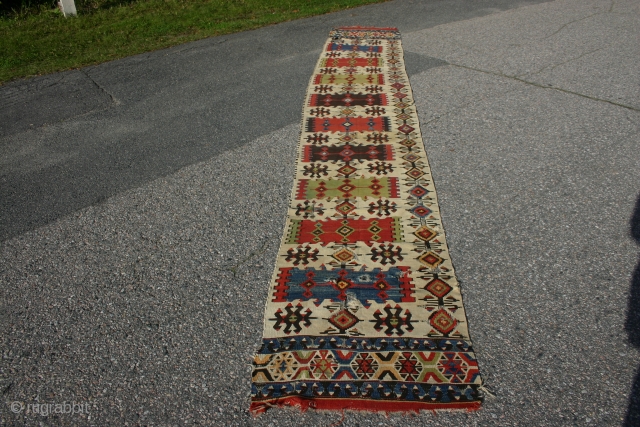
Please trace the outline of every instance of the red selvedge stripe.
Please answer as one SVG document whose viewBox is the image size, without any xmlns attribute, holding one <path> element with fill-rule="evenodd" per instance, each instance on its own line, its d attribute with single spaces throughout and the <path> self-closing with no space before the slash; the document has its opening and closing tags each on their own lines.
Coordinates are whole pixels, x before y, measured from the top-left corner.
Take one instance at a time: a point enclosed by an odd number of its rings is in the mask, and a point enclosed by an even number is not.
<svg viewBox="0 0 640 427">
<path fill-rule="evenodd" d="M 277 285 L 275 286 L 273 295 L 274 299 L 271 302 L 286 302 L 286 298 L 288 294 L 289 287 L 287 284 L 290 278 L 292 268 L 280 268 L 280 273 L 278 274 Z"/>
</svg>

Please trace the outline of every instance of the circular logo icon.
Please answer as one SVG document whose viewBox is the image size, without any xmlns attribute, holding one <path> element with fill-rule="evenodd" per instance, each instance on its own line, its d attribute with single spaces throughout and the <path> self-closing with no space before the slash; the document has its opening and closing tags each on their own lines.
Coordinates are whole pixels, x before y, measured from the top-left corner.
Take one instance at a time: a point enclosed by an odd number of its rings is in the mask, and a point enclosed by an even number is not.
<svg viewBox="0 0 640 427">
<path fill-rule="evenodd" d="M 22 402 L 15 401 L 10 404 L 10 410 L 14 413 L 19 413 L 23 411 L 24 407 L 24 406 Z"/>
</svg>

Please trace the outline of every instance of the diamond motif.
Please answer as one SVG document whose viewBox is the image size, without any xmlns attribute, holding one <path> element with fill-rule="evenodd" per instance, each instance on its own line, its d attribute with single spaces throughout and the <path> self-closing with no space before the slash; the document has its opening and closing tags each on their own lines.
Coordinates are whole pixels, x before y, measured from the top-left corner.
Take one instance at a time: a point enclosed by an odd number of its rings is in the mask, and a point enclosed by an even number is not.
<svg viewBox="0 0 640 427">
<path fill-rule="evenodd" d="M 441 333 L 446 334 L 450 333 L 457 325 L 457 321 L 452 318 L 444 309 L 441 309 L 436 312 L 430 317 L 430 324 Z"/>
<path fill-rule="evenodd" d="M 414 140 L 413 140 L 408 138 L 406 139 L 401 141 L 398 143 L 406 147 L 411 147 L 417 144 L 416 143 Z"/>
<path fill-rule="evenodd" d="M 428 267 L 435 268 L 443 262 L 444 260 L 443 258 L 431 251 L 429 251 L 418 258 L 419 261 L 424 264 L 428 266 Z"/>
<path fill-rule="evenodd" d="M 350 157 L 354 155 L 355 153 L 354 151 L 349 148 L 344 148 L 339 154 L 344 157 Z"/>
<path fill-rule="evenodd" d="M 402 125 L 398 127 L 398 130 L 403 133 L 408 134 L 412 132 L 412 131 L 416 129 L 414 127 L 410 126 L 405 123 L 405 124 Z"/>
<path fill-rule="evenodd" d="M 416 216 L 420 218 L 422 218 L 426 217 L 432 213 L 432 211 L 426 207 L 421 205 L 418 205 L 410 210 L 411 213 Z"/>
<path fill-rule="evenodd" d="M 420 169 L 414 168 L 412 168 L 412 169 L 406 172 L 407 175 L 411 177 L 411 178 L 418 179 L 424 175 L 424 171 L 423 173 Z"/>
<path fill-rule="evenodd" d="M 417 198 L 421 198 L 427 195 L 428 191 L 423 187 L 418 185 L 419 186 L 417 186 L 410 190 L 410 194 Z"/>
<path fill-rule="evenodd" d="M 383 229 L 381 228 L 374 224 L 375 225 L 370 226 L 368 229 L 372 234 L 376 234 L 380 232 Z"/>
<path fill-rule="evenodd" d="M 374 286 L 382 291 L 383 291 L 390 288 L 390 285 L 385 281 L 381 279 L 374 284 Z"/>
<path fill-rule="evenodd" d="M 423 225 L 414 232 L 414 236 L 415 235 L 422 240 L 427 242 L 431 240 L 437 235 L 436 231 L 424 225 Z"/>
<path fill-rule="evenodd" d="M 312 279 L 308 279 L 308 280 L 300 284 L 300 286 L 304 287 L 307 291 L 317 285 Z"/>
<path fill-rule="evenodd" d="M 329 317 L 328 321 L 339 329 L 343 331 L 352 327 L 356 325 L 360 320 L 347 310 L 341 310 Z"/>
<path fill-rule="evenodd" d="M 439 298 L 442 298 L 452 290 L 452 287 L 445 282 L 438 278 L 434 278 L 433 280 L 426 285 L 424 289 L 428 290 L 432 294 Z"/>
<path fill-rule="evenodd" d="M 344 135 L 338 139 L 340 140 L 340 141 L 348 143 L 353 141 L 355 138 L 353 136 L 349 135 Z"/>
<path fill-rule="evenodd" d="M 413 153 L 410 153 L 402 157 L 405 160 L 412 163 L 420 159 L 420 156 L 417 155 Z"/>
<path fill-rule="evenodd" d="M 337 170 L 337 172 L 346 176 L 348 176 L 357 171 L 357 169 L 353 167 L 348 164 L 346 164 Z"/>
<path fill-rule="evenodd" d="M 348 288 L 354 284 L 350 281 L 345 279 L 340 279 L 335 284 L 338 289 L 343 290 Z"/>
<path fill-rule="evenodd" d="M 396 115 L 396 119 L 397 118 L 401 120 L 406 120 L 410 118 L 411 118 L 411 116 L 403 112 L 403 113 Z"/>
<path fill-rule="evenodd" d="M 331 256 L 341 263 L 346 263 L 354 259 L 355 257 L 355 253 L 345 248 L 343 248 L 338 251 L 332 254 Z"/>
<path fill-rule="evenodd" d="M 347 215 L 357 208 L 356 207 L 356 206 L 351 203 L 347 201 L 344 201 L 334 208 L 340 213 L 344 215 Z"/>
<path fill-rule="evenodd" d="M 348 236 L 354 232 L 356 230 L 346 225 L 343 225 L 343 226 L 336 230 L 336 232 L 346 238 Z"/>
<path fill-rule="evenodd" d="M 339 190 L 344 193 L 349 193 L 355 189 L 357 187 L 349 183 L 346 183 L 338 187 Z"/>
</svg>

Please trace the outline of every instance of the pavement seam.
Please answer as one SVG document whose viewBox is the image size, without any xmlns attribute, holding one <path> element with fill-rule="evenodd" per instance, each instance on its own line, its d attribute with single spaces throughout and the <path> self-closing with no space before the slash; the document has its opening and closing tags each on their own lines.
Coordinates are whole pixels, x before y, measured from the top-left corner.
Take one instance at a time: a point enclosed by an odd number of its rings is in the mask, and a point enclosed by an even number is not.
<svg viewBox="0 0 640 427">
<path fill-rule="evenodd" d="M 574 58 L 572 58 L 566 61 L 555 64 L 551 64 L 547 65 L 532 73 L 527 73 L 515 76 L 517 77 L 523 76 L 530 76 L 537 75 L 541 73 L 546 70 L 551 71 L 559 66 L 564 65 L 582 58 L 586 56 L 604 49 L 604 47 L 600 47 L 602 48 L 595 49 L 584 53 Z"/>
<path fill-rule="evenodd" d="M 84 69 L 79 69 L 80 72 L 84 75 L 101 91 L 108 95 L 114 105 L 120 105 L 120 100 L 116 99 L 114 95 L 109 92 L 91 77 L 88 72 Z"/>
<path fill-rule="evenodd" d="M 267 238 L 263 243 L 260 248 L 256 250 L 249 253 L 245 258 L 241 260 L 231 267 L 221 268 L 215 268 L 215 270 L 224 271 L 229 271 L 233 273 L 233 278 L 237 277 L 238 272 L 241 267 L 255 257 L 264 253 L 268 250 L 267 245 L 269 241 Z"/>
<path fill-rule="evenodd" d="M 514 80 L 543 89 L 554 90 L 578 96 L 595 101 L 602 102 L 634 111 L 640 112 L 640 108 L 635 107 L 596 97 L 569 90 L 551 86 L 548 86 L 520 78 L 517 76 L 512 76 L 497 72 L 490 71 L 451 62 L 447 62 L 447 64 L 453 66 L 469 70 L 487 74 L 505 78 Z"/>
<path fill-rule="evenodd" d="M 421 126 L 425 127 L 427 125 L 437 122 L 446 116 L 448 116 L 453 113 L 464 109 L 475 104 L 480 101 L 486 100 L 490 96 L 482 96 L 471 100 L 463 104 L 454 107 L 449 110 L 443 112 L 439 115 L 423 123 L 421 121 Z M 503 95 L 516 91 L 518 89 L 511 89 L 504 92 Z"/>
<path fill-rule="evenodd" d="M 598 12 L 584 17 L 573 20 L 564 24 L 554 32 L 551 34 L 540 39 L 538 40 L 545 40 L 550 38 L 556 35 L 566 28 L 568 26 L 574 23 L 582 21 L 590 18 L 604 13 L 609 13 L 607 12 Z"/>
</svg>

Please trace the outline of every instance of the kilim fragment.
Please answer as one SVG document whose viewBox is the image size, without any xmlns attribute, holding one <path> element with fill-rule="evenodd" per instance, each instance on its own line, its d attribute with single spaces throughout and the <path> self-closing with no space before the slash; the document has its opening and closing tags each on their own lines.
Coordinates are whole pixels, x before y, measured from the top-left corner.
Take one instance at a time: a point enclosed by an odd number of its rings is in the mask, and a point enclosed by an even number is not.
<svg viewBox="0 0 640 427">
<path fill-rule="evenodd" d="M 314 71 L 306 98 L 296 175 L 286 227 L 270 286 L 265 315 L 262 346 L 253 360 L 251 411 L 257 415 L 272 406 L 289 405 L 315 409 L 417 412 L 424 410 L 479 409 L 481 379 L 469 337 L 460 291 L 448 252 L 435 191 L 404 64 L 399 32 L 394 28 L 347 27 L 333 30 Z"/>
</svg>

